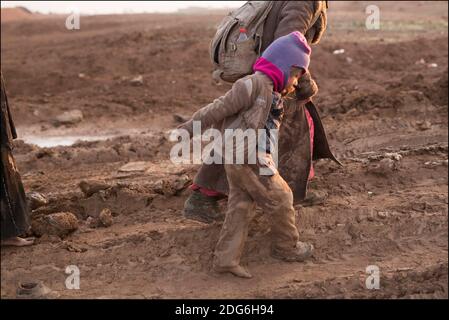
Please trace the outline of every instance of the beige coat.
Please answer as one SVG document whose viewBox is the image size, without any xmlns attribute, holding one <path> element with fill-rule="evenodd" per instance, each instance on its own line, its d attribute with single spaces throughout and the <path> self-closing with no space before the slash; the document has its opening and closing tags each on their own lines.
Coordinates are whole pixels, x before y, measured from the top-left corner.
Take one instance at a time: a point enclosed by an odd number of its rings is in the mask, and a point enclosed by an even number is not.
<svg viewBox="0 0 449 320">
<path fill-rule="evenodd" d="M 315 129 L 313 160 L 324 158 L 329 158 L 341 165 L 331 152 L 328 144 L 325 132 L 318 113 L 313 103 L 301 105 L 296 100 L 290 99 L 284 103 L 286 111 L 279 135 L 279 171 L 282 177 L 286 180 L 293 192 L 296 201 L 302 201 L 306 194 L 308 173 L 312 162 L 312 158 L 310 150 L 309 130 L 305 115 L 304 108 L 308 109 L 314 121 Z M 251 128 L 256 130 L 264 128 L 271 108 L 272 101 L 273 83 L 267 76 L 257 71 L 256 74 L 245 77 L 237 81 L 226 95 L 217 99 L 213 102 L 198 111 L 192 116 L 192 120 L 201 121 L 203 131 L 211 126 L 218 129 L 223 133 L 228 128 L 245 130 Z M 229 188 L 223 165 L 219 164 L 207 165 L 203 164 L 193 182 L 202 187 L 220 192 L 228 195 Z M 192 133 L 193 127 L 191 121 L 184 128 Z"/>
<path fill-rule="evenodd" d="M 268 117 L 271 107 L 272 101 L 273 83 L 270 78 L 260 72 L 256 72 L 255 74 L 247 76 L 235 82 L 230 90 L 226 94 L 194 113 L 192 120 L 197 121 L 201 121 L 202 130 L 212 127 L 221 130 L 223 135 L 225 129 L 260 129 L 264 127 Z M 193 130 L 192 123 L 186 128 L 189 131 Z"/>
</svg>

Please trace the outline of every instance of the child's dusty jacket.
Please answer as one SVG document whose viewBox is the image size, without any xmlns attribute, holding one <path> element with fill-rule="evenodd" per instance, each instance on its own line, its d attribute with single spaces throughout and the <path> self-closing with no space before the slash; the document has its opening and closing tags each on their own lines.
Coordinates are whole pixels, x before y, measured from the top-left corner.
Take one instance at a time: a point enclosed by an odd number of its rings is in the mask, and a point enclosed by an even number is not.
<svg viewBox="0 0 449 320">
<path fill-rule="evenodd" d="M 234 83 L 231 90 L 221 97 L 196 112 L 192 117 L 192 121 L 200 121 L 202 130 L 212 127 L 219 129 L 223 135 L 225 129 L 240 129 L 244 130 L 249 129 L 263 129 L 268 117 L 271 108 L 273 89 L 273 82 L 264 74 L 259 71 L 254 74 L 243 78 Z M 193 122 L 188 122 L 183 128 L 191 132 L 193 131 Z"/>
</svg>

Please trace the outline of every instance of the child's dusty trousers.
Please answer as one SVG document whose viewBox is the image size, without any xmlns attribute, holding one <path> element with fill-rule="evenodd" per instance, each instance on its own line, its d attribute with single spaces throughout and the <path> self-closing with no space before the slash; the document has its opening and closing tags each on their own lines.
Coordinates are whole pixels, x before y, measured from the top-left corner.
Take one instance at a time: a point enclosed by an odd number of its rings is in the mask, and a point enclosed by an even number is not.
<svg viewBox="0 0 449 320">
<path fill-rule="evenodd" d="M 233 267 L 239 265 L 247 237 L 249 224 L 255 214 L 256 204 L 262 208 L 265 214 L 270 214 L 272 245 L 278 249 L 287 252 L 295 247 L 299 237 L 295 222 L 295 212 L 293 206 L 293 197 L 291 189 L 279 174 L 272 176 L 260 176 L 258 166 L 244 165 L 224 165 L 229 185 L 228 210 L 226 216 L 215 251 L 215 265 L 222 267 Z"/>
</svg>

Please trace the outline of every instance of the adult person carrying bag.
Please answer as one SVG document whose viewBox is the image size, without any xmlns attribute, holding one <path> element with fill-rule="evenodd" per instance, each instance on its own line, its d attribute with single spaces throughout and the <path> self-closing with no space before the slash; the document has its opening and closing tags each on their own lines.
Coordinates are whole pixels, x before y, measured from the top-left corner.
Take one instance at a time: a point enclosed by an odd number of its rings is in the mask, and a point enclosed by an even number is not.
<svg viewBox="0 0 449 320">
<path fill-rule="evenodd" d="M 216 80 L 233 82 L 253 72 L 253 63 L 273 41 L 292 32 L 297 31 L 302 33 L 309 44 L 318 44 L 326 29 L 327 23 L 327 1 L 249 1 L 243 6 L 225 17 L 217 29 L 217 33 L 211 43 L 210 53 L 215 69 L 213 76 Z M 302 92 L 298 92 L 285 102 L 286 114 L 283 126 L 279 132 L 283 142 L 279 147 L 279 169 L 292 189 L 296 202 L 305 201 L 308 181 L 313 177 L 312 160 L 324 158 L 329 158 L 341 165 L 330 150 L 318 112 L 310 99 L 301 100 Z M 199 170 L 191 187 L 193 191 L 185 203 L 183 214 L 187 218 L 208 223 L 223 219 L 223 215 L 219 212 L 218 201 L 228 195 L 229 187 L 223 165 L 217 164 L 207 165 L 203 164 Z M 308 89 L 317 86 L 309 74 L 303 80 L 302 86 Z M 309 79 L 308 83 L 303 82 Z"/>
</svg>

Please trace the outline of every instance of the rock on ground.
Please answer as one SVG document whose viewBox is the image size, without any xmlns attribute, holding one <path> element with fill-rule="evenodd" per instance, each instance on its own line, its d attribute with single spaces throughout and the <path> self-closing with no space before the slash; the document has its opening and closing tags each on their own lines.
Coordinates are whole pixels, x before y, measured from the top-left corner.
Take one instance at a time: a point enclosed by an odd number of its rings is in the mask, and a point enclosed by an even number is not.
<svg viewBox="0 0 449 320">
<path fill-rule="evenodd" d="M 74 214 L 69 212 L 58 212 L 60 213 L 55 213 L 38 217 L 34 219 L 31 223 L 32 231 L 38 236 L 49 235 L 53 235 L 63 237 L 78 229 L 78 220 Z"/>
<path fill-rule="evenodd" d="M 81 110 L 80 110 L 74 109 L 76 110 L 67 111 L 57 116 L 54 121 L 56 125 L 63 125 L 76 124 L 82 121 L 83 119 L 83 114 Z"/>
</svg>

